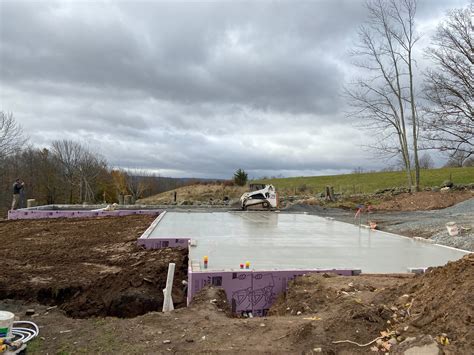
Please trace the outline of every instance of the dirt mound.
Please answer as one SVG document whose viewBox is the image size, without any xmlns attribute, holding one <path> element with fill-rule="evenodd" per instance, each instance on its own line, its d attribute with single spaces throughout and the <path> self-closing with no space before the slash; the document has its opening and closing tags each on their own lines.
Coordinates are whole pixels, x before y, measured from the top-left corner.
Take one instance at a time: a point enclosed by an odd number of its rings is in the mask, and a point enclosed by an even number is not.
<svg viewBox="0 0 474 355">
<path fill-rule="evenodd" d="M 270 310 L 270 315 L 283 316 L 294 316 L 298 319 L 309 320 L 313 323 L 301 325 L 286 335 L 294 343 L 309 348 L 316 338 L 329 352 L 370 353 L 370 347 L 358 347 L 346 342 L 334 344 L 333 341 L 348 340 L 364 344 L 384 334 L 378 344 L 371 344 L 379 350 L 383 349 L 393 351 L 419 346 L 428 338 L 435 342 L 434 347 L 438 346 L 448 353 L 469 353 L 474 347 L 473 333 L 474 325 L 474 307 L 473 303 L 474 285 L 474 254 L 470 254 L 458 261 L 449 263 L 443 267 L 431 268 L 423 275 L 418 276 L 408 275 L 362 275 L 354 277 L 345 277 L 313 274 L 297 278 L 290 283 L 286 294 L 282 294 Z"/>
<path fill-rule="evenodd" d="M 271 308 L 270 314 L 279 316 L 290 315 L 296 315 L 305 320 L 313 320 L 311 324 L 306 324 L 292 332 L 289 336 L 294 343 L 311 345 L 316 337 L 319 342 L 335 352 L 343 347 L 330 345 L 332 341 L 349 338 L 357 342 L 365 342 L 383 329 L 390 317 L 391 313 L 381 306 L 372 304 L 373 297 L 382 289 L 385 284 L 397 286 L 406 282 L 406 278 L 391 277 L 391 278 L 363 276 L 353 277 L 341 277 L 328 274 L 311 274 L 296 278 L 289 284 L 289 288 L 286 294 L 282 294 Z"/>
<path fill-rule="evenodd" d="M 445 333 L 451 345 L 451 350 L 461 351 L 466 354 L 474 348 L 473 330 L 474 326 L 474 305 L 473 301 L 474 289 L 474 254 L 470 254 L 458 261 L 449 263 L 445 266 L 429 269 L 427 273 L 414 279 L 404 288 L 412 305 L 410 311 L 410 316 L 401 325 L 414 327 L 415 331 L 438 337 Z M 395 305 L 401 307 L 400 302 Z"/>
<path fill-rule="evenodd" d="M 176 271 L 173 292 L 173 298 L 176 307 L 185 306 L 185 296 L 181 283 L 187 272 L 187 251 L 176 249 L 146 250 L 136 245 L 136 240 L 154 219 L 149 216 L 128 216 L 87 219 L 73 219 L 10 221 L 0 223 L 0 233 L 3 245 L 2 260 L 8 267 L 3 269 L 0 278 L 0 299 L 19 299 L 60 306 L 69 315 L 75 317 L 106 316 L 130 317 L 161 309 L 163 301 L 162 289 L 165 288 L 168 262 L 176 262 Z"/>
<path fill-rule="evenodd" d="M 423 192 L 409 193 L 405 193 L 395 196 L 385 197 L 381 203 L 374 205 L 374 210 L 387 211 L 413 211 L 430 210 L 447 208 L 456 204 L 474 197 L 474 191 L 454 191 L 444 192 L 422 191 Z"/>
<path fill-rule="evenodd" d="M 227 300 L 226 292 L 221 288 L 210 286 L 206 286 L 199 291 L 193 298 L 190 308 L 200 310 L 206 310 L 211 312 L 217 310 L 218 312 L 222 312 L 228 316 L 232 316 L 232 311 L 230 305 Z"/>
<path fill-rule="evenodd" d="M 324 274 L 326 275 L 310 275 L 297 278 L 291 282 L 288 291 L 280 295 L 269 311 L 269 315 L 277 315 L 281 316 L 288 315 L 294 315 L 306 313 L 313 313 L 326 310 L 328 306 L 334 304 L 337 298 L 336 290 L 329 286 L 325 279 L 331 276 Z"/>
</svg>

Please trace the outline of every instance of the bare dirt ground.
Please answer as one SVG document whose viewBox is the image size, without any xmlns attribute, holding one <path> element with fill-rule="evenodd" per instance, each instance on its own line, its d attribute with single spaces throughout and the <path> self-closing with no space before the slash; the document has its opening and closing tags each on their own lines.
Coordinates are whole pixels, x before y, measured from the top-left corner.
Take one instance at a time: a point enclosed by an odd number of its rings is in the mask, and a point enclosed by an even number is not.
<svg viewBox="0 0 474 355">
<path fill-rule="evenodd" d="M 251 353 L 312 354 L 320 352 L 326 354 L 402 353 L 409 343 L 410 348 L 428 339 L 444 354 L 468 354 L 474 347 L 472 293 L 474 289 L 474 259 L 471 254 L 462 260 L 441 268 L 436 268 L 422 276 L 398 275 L 364 275 L 352 277 L 344 277 L 328 275 L 309 275 L 296 279 L 285 296 L 281 296 L 271 310 L 271 315 L 264 318 L 232 318 L 229 314 L 223 291 L 218 289 L 205 289 L 196 298 L 190 308 L 181 308 L 167 314 L 153 312 L 133 318 L 124 319 L 112 317 L 101 318 L 75 319 L 68 317 L 59 309 L 48 310 L 43 306 L 15 301 L 1 301 L 0 307 L 22 315 L 28 307 L 34 307 L 37 313 L 32 319 L 40 325 L 41 335 L 28 349 L 33 353 L 164 353 Z M 349 340 L 364 344 L 378 337 L 384 337 L 368 346 L 362 347 L 348 343 L 333 343 L 342 340 Z"/>
<path fill-rule="evenodd" d="M 338 201 L 334 202 L 327 202 L 312 198 L 301 201 L 311 205 L 317 204 L 325 207 L 334 208 L 349 209 L 353 210 L 359 205 L 371 205 L 373 211 L 395 212 L 418 211 L 423 211 L 444 209 L 474 197 L 474 190 L 451 190 L 445 191 L 422 191 L 418 192 L 394 194 L 390 193 L 384 194 L 365 194 L 340 197 Z"/>
<path fill-rule="evenodd" d="M 162 291 L 166 282 L 166 272 L 170 261 L 177 263 L 177 274 L 174 298 L 178 306 L 184 306 L 185 300 L 181 283 L 187 272 L 187 251 L 175 249 L 167 249 L 148 251 L 136 246 L 136 241 L 153 220 L 151 216 L 127 216 L 88 219 L 29 220 L 5 221 L 0 223 L 1 254 L 3 267 L 0 276 L 0 299 L 18 299 L 58 305 L 69 315 L 75 317 L 85 317 L 93 315 L 129 317 L 160 309 L 163 299 Z"/>
<path fill-rule="evenodd" d="M 474 197 L 474 191 L 465 190 L 461 191 L 437 192 L 429 191 L 425 191 L 414 193 L 406 193 L 395 196 L 388 196 L 383 198 L 381 202 L 373 207 L 377 210 L 384 211 L 421 211 L 443 209 L 464 201 Z"/>
<path fill-rule="evenodd" d="M 29 345 L 29 352 L 42 354 L 95 353 L 115 354 L 120 353 L 241 353 L 350 354 L 379 352 L 402 353 L 406 348 L 429 343 L 447 354 L 466 354 L 474 349 L 473 297 L 474 291 L 474 254 L 468 255 L 462 260 L 434 269 L 422 276 L 402 275 L 363 275 L 352 277 L 325 275 L 308 275 L 295 280 L 272 308 L 269 317 L 248 319 L 230 317 L 223 290 L 207 289 L 200 293 L 190 308 L 179 308 L 168 314 L 155 312 L 161 309 L 168 263 L 174 261 L 177 265 L 173 297 L 176 306 L 184 306 L 184 295 L 180 281 L 186 277 L 186 251 L 172 249 L 144 250 L 136 246 L 136 240 L 152 221 L 152 216 L 129 216 L 87 219 L 29 220 L 0 222 L 2 269 L 0 276 L 0 309 L 14 312 L 22 319 L 31 319 L 40 326 L 41 337 Z M 378 337 L 382 338 L 364 348 L 350 343 L 333 343 L 342 340 L 350 340 L 361 344 L 370 342 Z M 25 315 L 26 310 L 33 308 L 36 312 L 30 317 Z"/>
</svg>

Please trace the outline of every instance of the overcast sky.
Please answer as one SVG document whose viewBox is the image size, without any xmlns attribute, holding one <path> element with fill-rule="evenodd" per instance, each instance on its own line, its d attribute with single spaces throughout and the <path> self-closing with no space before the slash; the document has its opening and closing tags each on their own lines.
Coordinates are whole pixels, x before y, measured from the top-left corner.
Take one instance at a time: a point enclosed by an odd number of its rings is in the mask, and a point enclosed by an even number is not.
<svg viewBox="0 0 474 355">
<path fill-rule="evenodd" d="M 345 102 L 341 95 L 342 86 L 354 75 L 347 53 L 353 45 L 357 28 L 364 21 L 366 14 L 362 1 L 354 0 L 218 2 L 100 1 L 0 1 L 0 110 L 12 112 L 35 146 L 47 146 L 55 139 L 73 139 L 104 155 L 112 166 L 153 170 L 164 176 L 189 177 L 230 177 L 237 168 L 243 168 L 253 177 L 268 175 L 294 176 L 331 174 L 349 172 L 359 166 L 369 169 L 381 168 L 386 162 L 374 159 L 362 146 L 372 139 L 371 132 L 360 131 L 344 117 Z M 418 28 L 424 35 L 425 42 L 447 9 L 466 6 L 469 0 L 425 0 L 418 3 Z"/>
</svg>

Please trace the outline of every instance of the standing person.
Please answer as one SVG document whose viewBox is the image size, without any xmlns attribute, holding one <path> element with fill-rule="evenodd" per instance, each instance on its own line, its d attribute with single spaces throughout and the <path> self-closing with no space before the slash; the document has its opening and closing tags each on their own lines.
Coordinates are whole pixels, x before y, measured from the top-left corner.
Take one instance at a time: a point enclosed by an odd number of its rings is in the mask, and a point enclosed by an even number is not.
<svg viewBox="0 0 474 355">
<path fill-rule="evenodd" d="M 20 195 L 23 189 L 25 184 L 24 183 L 21 179 L 16 179 L 15 183 L 13 185 L 13 198 L 12 205 L 11 209 L 14 210 L 18 207 L 18 204 L 20 199 Z"/>
</svg>

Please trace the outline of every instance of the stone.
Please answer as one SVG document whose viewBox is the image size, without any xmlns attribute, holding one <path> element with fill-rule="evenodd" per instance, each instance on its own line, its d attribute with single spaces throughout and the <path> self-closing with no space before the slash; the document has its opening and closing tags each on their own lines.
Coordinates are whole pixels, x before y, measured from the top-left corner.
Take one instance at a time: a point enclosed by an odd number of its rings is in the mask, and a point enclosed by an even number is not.
<svg viewBox="0 0 474 355">
<path fill-rule="evenodd" d="M 35 314 L 35 310 L 33 309 L 27 309 L 25 313 L 27 316 L 31 316 L 31 315 Z"/>
<path fill-rule="evenodd" d="M 410 355 L 438 355 L 442 354 L 438 345 L 431 335 L 421 335 L 416 337 L 409 337 L 404 341 L 399 344 L 395 345 L 397 354 Z"/>
<path fill-rule="evenodd" d="M 441 185 L 442 188 L 446 187 L 450 188 L 454 186 L 454 183 L 450 180 L 445 180 Z"/>
<path fill-rule="evenodd" d="M 171 342 L 171 340 L 163 340 L 163 344 L 170 344 Z"/>
<path fill-rule="evenodd" d="M 440 354 L 440 350 L 438 346 L 434 341 L 433 343 L 420 346 L 415 346 L 408 349 L 402 354 L 406 355 L 438 355 Z"/>
</svg>

